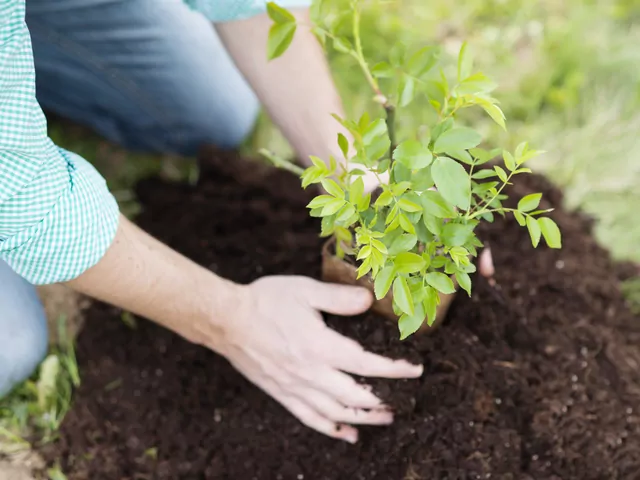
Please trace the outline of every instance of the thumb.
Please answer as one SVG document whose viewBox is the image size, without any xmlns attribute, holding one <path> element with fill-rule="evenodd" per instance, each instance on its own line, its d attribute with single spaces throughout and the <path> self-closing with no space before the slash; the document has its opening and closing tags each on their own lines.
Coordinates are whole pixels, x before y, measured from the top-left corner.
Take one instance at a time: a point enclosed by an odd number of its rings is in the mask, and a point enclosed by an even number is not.
<svg viewBox="0 0 640 480">
<path fill-rule="evenodd" d="M 373 301 L 373 296 L 371 292 L 363 287 L 350 286 L 331 283 L 327 283 L 312 279 L 308 279 L 302 292 L 309 305 L 315 309 L 331 314 L 348 316 L 362 313 L 369 309 Z"/>
</svg>

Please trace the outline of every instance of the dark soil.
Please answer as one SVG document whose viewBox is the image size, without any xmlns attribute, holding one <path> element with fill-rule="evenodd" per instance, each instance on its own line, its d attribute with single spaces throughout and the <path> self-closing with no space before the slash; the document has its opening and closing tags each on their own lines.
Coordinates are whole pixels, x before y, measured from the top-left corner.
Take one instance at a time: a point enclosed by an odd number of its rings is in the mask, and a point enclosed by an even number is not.
<svg viewBox="0 0 640 480">
<path fill-rule="evenodd" d="M 588 221 L 558 209 L 552 214 L 564 233 L 564 247 L 560 252 L 543 246 L 532 250 L 527 232 L 511 220 L 501 220 L 482 230 L 482 237 L 491 244 L 496 267 L 496 288 L 476 276 L 472 298 L 459 294 L 443 327 L 432 336 L 400 342 L 394 325 L 370 314 L 349 321 L 328 318 L 329 324 L 379 353 L 422 359 L 426 370 L 421 380 L 376 382 L 376 388 L 400 410 L 394 425 L 388 428 L 362 427 L 360 443 L 354 446 L 324 437 L 302 426 L 281 407 L 238 375 L 225 360 L 143 320 L 134 331 L 120 320 L 120 311 L 98 304 L 88 313 L 88 324 L 79 338 L 78 353 L 83 381 L 72 410 L 63 424 L 60 441 L 45 454 L 51 459 L 60 458 L 70 480 L 189 479 L 277 480 L 374 479 L 640 479 L 640 322 L 629 313 L 619 289 L 616 266 L 590 236 Z M 144 207 L 139 224 L 183 253 L 222 275 L 244 283 L 268 274 L 303 274 L 318 277 L 320 268 L 319 225 L 304 210 L 312 192 L 303 193 L 293 175 L 248 164 L 232 155 L 214 155 L 203 170 L 199 186 L 192 187 L 151 180 L 140 183 L 138 194 Z M 559 206 L 562 196 L 540 177 L 520 178 L 522 184 L 510 192 L 515 199 L 535 191 L 543 191 L 548 204 Z"/>
</svg>

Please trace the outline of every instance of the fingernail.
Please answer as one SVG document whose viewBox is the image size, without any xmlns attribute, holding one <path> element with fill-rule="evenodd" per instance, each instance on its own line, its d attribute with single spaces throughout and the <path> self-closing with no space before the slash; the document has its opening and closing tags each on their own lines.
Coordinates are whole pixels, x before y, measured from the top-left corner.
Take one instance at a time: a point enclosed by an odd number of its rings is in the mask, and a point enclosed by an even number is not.
<svg viewBox="0 0 640 480">
<path fill-rule="evenodd" d="M 407 366 L 411 369 L 415 377 L 421 377 L 424 372 L 424 366 L 422 365 L 417 365 L 406 362 Z"/>
<path fill-rule="evenodd" d="M 344 440 L 351 444 L 353 444 L 357 443 L 357 434 L 353 433 L 354 434 L 350 434 L 345 437 Z"/>
</svg>

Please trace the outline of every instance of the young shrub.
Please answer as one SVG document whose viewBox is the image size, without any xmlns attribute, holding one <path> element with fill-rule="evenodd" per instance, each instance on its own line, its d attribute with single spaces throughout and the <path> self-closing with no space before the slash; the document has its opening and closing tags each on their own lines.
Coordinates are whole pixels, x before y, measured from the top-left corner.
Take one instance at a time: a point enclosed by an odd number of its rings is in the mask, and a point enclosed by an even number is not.
<svg viewBox="0 0 640 480">
<path fill-rule="evenodd" d="M 335 256 L 350 258 L 357 266 L 357 278 L 371 277 L 378 301 L 391 294 L 402 340 L 419 330 L 425 321 L 433 326 L 442 296 L 453 294 L 458 285 L 470 295 L 472 287 L 470 274 L 477 270 L 472 261 L 482 244 L 474 232 L 480 221 L 492 222 L 495 215 L 512 214 L 520 225 L 527 228 L 535 248 L 543 237 L 550 248 L 561 248 L 561 233 L 552 219 L 541 215 L 550 211 L 539 209 L 542 194 L 530 194 L 519 200 L 516 209 L 503 207 L 505 188 L 516 176 L 532 172 L 525 163 L 540 153 L 523 142 L 512 152 L 499 149 L 488 150 L 482 146 L 483 136 L 477 131 L 458 122 L 458 115 L 463 109 L 480 108 L 501 127 L 506 129 L 504 114 L 491 94 L 496 85 L 482 73 L 473 71 L 471 57 L 465 43 L 459 51 L 455 79 L 449 79 L 438 65 L 438 51 L 430 46 L 407 53 L 400 44 L 392 47 L 389 60 L 370 67 L 363 53 L 360 34 L 360 1 L 351 0 L 311 27 L 321 43 L 355 59 L 381 110 L 379 117 L 364 113 L 358 120 L 333 117 L 351 134 L 351 141 L 339 133 L 337 141 L 344 157 L 341 161 L 311 157 L 313 165 L 302 172 L 284 160 L 264 152 L 276 165 L 300 173 L 303 187 L 319 183 L 325 191 L 309 202 L 310 215 L 322 218 L 321 236 L 335 238 Z M 410 138 L 396 140 L 395 109 L 407 107 L 419 95 L 425 95 L 438 117 L 426 132 L 418 131 Z M 268 41 L 268 56 L 272 59 L 283 54 L 293 39 L 298 24 L 290 12 L 270 1 L 267 10 L 273 22 Z M 381 191 L 377 199 L 365 192 L 362 177 L 368 171 L 379 178 Z M 391 96 L 382 91 L 378 82 L 383 78 L 395 84 L 395 94 Z M 498 156 L 502 156 L 502 165 L 487 165 Z M 349 25 L 351 39 L 343 35 L 345 22 Z M 325 2 L 315 3 L 316 13 L 322 11 Z"/>
</svg>

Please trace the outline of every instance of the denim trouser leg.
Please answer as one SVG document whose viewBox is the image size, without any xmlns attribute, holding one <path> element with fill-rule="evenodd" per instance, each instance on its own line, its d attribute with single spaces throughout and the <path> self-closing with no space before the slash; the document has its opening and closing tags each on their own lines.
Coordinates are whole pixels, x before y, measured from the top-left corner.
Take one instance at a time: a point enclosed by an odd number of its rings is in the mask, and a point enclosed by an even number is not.
<svg viewBox="0 0 640 480">
<path fill-rule="evenodd" d="M 37 98 L 44 109 L 89 126 L 107 138 L 130 149 L 193 155 L 203 144 L 212 144 L 222 148 L 235 148 L 252 130 L 259 108 L 257 98 L 231 60 L 211 23 L 202 15 L 192 10 L 179 0 L 28 0 L 26 22 L 31 32 L 36 72 Z"/>
<path fill-rule="evenodd" d="M 45 314 L 34 286 L 15 273 L 6 263 L 0 260 L 0 397 L 6 394 L 17 384 L 29 377 L 46 354 L 48 345 L 47 324 Z"/>
<path fill-rule="evenodd" d="M 227 54 L 212 25 L 201 15 L 191 10 L 179 0 L 28 0 L 26 21 L 31 33 L 34 52 L 37 96 L 43 108 L 93 128 L 107 138 L 131 149 L 193 155 L 202 144 L 213 144 L 226 149 L 237 146 L 252 129 L 259 107 L 258 100 Z M 47 352 L 47 329 L 45 315 L 34 287 L 16 274 L 0 259 L 0 397 L 31 374 Z"/>
</svg>

